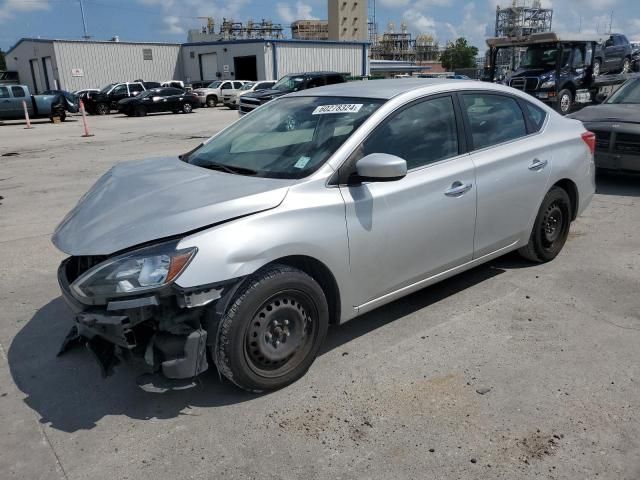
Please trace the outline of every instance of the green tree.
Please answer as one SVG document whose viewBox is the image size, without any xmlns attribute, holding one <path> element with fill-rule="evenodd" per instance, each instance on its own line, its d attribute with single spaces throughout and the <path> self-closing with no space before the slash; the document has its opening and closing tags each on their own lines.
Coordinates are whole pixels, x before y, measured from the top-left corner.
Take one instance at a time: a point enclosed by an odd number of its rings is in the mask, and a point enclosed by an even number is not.
<svg viewBox="0 0 640 480">
<path fill-rule="evenodd" d="M 0 48 L 0 70 L 6 70 L 5 53 Z"/>
<path fill-rule="evenodd" d="M 455 71 L 456 68 L 472 68 L 476 66 L 476 61 L 475 59 L 478 53 L 478 49 L 476 47 L 469 45 L 466 39 L 461 37 L 454 42 L 447 43 L 446 47 L 442 54 L 440 59 L 443 66 L 447 71 Z"/>
</svg>

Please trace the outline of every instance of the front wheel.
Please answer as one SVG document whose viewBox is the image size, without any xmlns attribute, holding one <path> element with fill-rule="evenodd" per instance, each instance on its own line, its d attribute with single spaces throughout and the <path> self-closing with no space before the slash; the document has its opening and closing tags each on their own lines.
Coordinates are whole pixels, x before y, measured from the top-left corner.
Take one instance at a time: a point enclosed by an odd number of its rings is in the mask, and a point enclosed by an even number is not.
<svg viewBox="0 0 640 480">
<path fill-rule="evenodd" d="M 104 103 L 98 103 L 95 107 L 95 111 L 97 115 L 107 115 L 110 113 L 110 109 L 108 104 Z"/>
<path fill-rule="evenodd" d="M 143 117 L 147 115 L 147 111 L 146 107 L 142 106 L 137 106 L 135 109 L 135 116 L 139 117 Z"/>
<path fill-rule="evenodd" d="M 623 63 L 621 73 L 625 74 L 630 72 L 631 70 L 631 62 L 629 58 L 625 58 L 623 61 Z"/>
<path fill-rule="evenodd" d="M 571 109 L 573 105 L 573 95 L 571 91 L 567 89 L 564 89 L 559 92 L 557 103 L 558 101 L 557 108 L 558 112 L 562 114 L 562 115 L 566 115 L 571 112 Z"/>
<path fill-rule="evenodd" d="M 208 107 L 212 107 L 212 108 L 217 106 L 218 101 L 217 97 L 213 96 L 211 96 L 206 99 L 206 104 Z"/>
<path fill-rule="evenodd" d="M 596 77 L 600 75 L 601 71 L 601 61 L 600 59 L 596 59 L 594 62 L 593 69 L 593 76 Z"/>
<path fill-rule="evenodd" d="M 232 382 L 243 389 L 256 392 L 281 388 L 295 381 L 304 375 L 313 362 L 326 335 L 329 318 L 327 300 L 319 284 L 311 277 L 300 270 L 284 265 L 273 265 L 252 275 L 239 290 L 230 306 L 221 319 L 214 354 L 219 371 Z"/>
<path fill-rule="evenodd" d="M 193 110 L 193 108 L 191 104 L 189 103 L 184 103 L 182 107 L 182 111 L 187 114 L 192 112 Z"/>
<path fill-rule="evenodd" d="M 519 253 L 528 260 L 539 263 L 551 261 L 560 253 L 568 236 L 572 215 L 571 201 L 566 191 L 559 187 L 553 187 L 547 194 L 544 199 L 537 215 L 529 241 L 527 245 L 519 249 Z"/>
</svg>

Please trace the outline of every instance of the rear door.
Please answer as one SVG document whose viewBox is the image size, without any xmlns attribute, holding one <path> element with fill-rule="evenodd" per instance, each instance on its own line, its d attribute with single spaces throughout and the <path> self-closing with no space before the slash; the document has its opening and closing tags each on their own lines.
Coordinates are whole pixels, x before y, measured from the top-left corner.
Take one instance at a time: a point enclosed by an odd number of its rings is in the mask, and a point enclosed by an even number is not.
<svg viewBox="0 0 640 480">
<path fill-rule="evenodd" d="M 370 153 L 384 153 L 396 155 L 407 160 L 408 173 L 404 179 L 387 182 L 369 182 L 350 184 L 342 179 L 340 188 L 345 202 L 352 278 L 356 294 L 355 305 L 367 310 L 383 302 L 385 297 L 404 288 L 413 288 L 421 281 L 472 260 L 476 210 L 475 176 L 473 163 L 465 150 L 461 123 L 452 95 L 442 95 L 413 102 L 390 116 L 375 129 L 340 170 L 341 179 L 354 171 L 357 160 Z"/>
<path fill-rule="evenodd" d="M 117 109 L 117 104 L 119 100 L 129 97 L 128 89 L 126 84 L 118 84 L 111 92 L 109 97 L 111 104 L 111 109 Z"/>
<path fill-rule="evenodd" d="M 539 133 L 546 121 L 546 112 L 527 102 L 508 95 L 479 92 L 471 93 L 459 94 L 468 132 L 468 142 L 473 150 L 472 157 L 476 170 L 477 196 L 477 218 L 474 245 L 474 259 L 513 245 L 519 239 L 529 235 L 529 226 L 535 217 L 548 186 L 552 160 L 552 152 Z"/>
</svg>

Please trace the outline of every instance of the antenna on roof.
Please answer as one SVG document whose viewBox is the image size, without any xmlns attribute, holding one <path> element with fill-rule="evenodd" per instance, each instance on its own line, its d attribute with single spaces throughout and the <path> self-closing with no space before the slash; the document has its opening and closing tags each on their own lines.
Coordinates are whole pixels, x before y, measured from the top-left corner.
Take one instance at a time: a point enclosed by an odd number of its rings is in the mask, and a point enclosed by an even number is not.
<svg viewBox="0 0 640 480">
<path fill-rule="evenodd" d="M 80 7 L 82 20 L 84 34 L 83 37 L 84 40 L 89 40 L 91 37 L 88 35 L 87 30 L 85 17 L 83 4 L 83 0 L 79 0 Z"/>
</svg>

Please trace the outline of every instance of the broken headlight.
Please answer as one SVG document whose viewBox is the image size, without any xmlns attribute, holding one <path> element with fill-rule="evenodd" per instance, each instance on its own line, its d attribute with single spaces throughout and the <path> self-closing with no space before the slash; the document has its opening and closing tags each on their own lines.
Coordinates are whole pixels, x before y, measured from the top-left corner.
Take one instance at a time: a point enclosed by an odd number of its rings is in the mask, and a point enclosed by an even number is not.
<svg viewBox="0 0 640 480">
<path fill-rule="evenodd" d="M 88 298 L 107 298 L 134 294 L 159 288 L 174 281 L 186 267 L 197 251 L 195 247 L 187 249 L 176 250 L 177 242 L 171 242 L 134 251 L 106 260 L 88 271 L 78 278 L 71 286 L 73 290 L 78 296 Z"/>
</svg>

